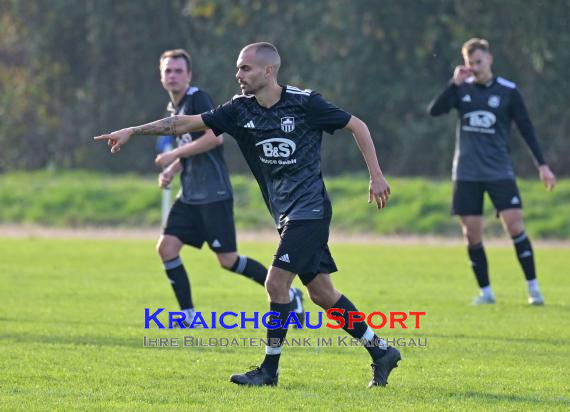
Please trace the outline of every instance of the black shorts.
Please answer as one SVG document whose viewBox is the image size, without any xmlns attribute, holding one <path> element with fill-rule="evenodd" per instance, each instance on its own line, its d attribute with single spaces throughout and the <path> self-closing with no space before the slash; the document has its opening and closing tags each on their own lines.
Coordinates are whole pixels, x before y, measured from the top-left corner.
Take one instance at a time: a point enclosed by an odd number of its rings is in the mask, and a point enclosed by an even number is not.
<svg viewBox="0 0 570 412">
<path fill-rule="evenodd" d="M 297 274 L 305 286 L 309 283 L 320 273 L 330 274 L 338 270 L 328 247 L 329 228 L 331 217 L 327 218 L 314 220 L 297 220 L 287 222 L 282 228 L 278 230 L 281 239 L 272 263 L 272 266 Z"/>
<path fill-rule="evenodd" d="M 236 235 L 233 212 L 233 199 L 229 199 L 212 203 L 204 204 L 189 204 L 182 202 L 178 197 L 170 210 L 165 228 L 163 234 L 177 237 L 183 243 L 200 249 L 205 241 L 207 242 L 211 250 L 217 253 L 227 253 L 236 251 Z"/>
<path fill-rule="evenodd" d="M 452 205 L 452 214 L 461 216 L 478 215 L 483 215 L 484 192 L 487 192 L 498 214 L 505 209 L 511 209 L 522 208 L 522 200 L 515 180 L 507 179 L 509 180 L 485 181 L 455 181 L 454 185 Z"/>
</svg>

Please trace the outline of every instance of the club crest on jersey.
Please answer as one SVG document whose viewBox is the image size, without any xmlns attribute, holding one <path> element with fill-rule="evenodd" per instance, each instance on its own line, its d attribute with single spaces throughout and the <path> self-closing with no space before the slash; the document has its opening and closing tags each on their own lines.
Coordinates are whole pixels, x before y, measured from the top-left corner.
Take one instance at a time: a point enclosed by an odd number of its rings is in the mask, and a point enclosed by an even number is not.
<svg viewBox="0 0 570 412">
<path fill-rule="evenodd" d="M 495 108 L 499 107 L 500 103 L 500 97 L 496 95 L 491 95 L 488 100 L 488 105 L 493 108 Z"/>
<path fill-rule="evenodd" d="M 281 128 L 283 132 L 288 133 L 292 132 L 295 128 L 295 124 L 294 117 L 290 116 L 291 117 L 282 117 L 281 120 Z"/>
</svg>

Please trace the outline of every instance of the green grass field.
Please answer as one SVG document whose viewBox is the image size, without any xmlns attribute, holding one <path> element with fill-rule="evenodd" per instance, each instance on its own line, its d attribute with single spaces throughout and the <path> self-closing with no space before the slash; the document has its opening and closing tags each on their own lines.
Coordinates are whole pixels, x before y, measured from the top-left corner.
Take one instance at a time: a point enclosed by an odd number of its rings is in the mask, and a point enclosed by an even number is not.
<svg viewBox="0 0 570 412">
<path fill-rule="evenodd" d="M 262 347 L 142 348 L 143 337 L 264 337 L 264 330 L 143 330 L 144 308 L 178 309 L 151 241 L 31 239 L 0 239 L 0 409 L 5 410 L 228 410 L 566 410 L 570 409 L 570 316 L 567 248 L 537 248 L 536 253 L 543 290 L 547 300 L 546 307 L 528 307 L 523 279 L 511 247 L 489 247 L 488 254 L 498 303 L 494 306 L 472 307 L 467 304 L 477 291 L 462 246 L 428 247 L 333 244 L 331 248 L 341 270 L 334 278 L 337 286 L 365 312 L 427 310 L 421 329 L 395 330 L 383 336 L 427 339 L 427 347 L 401 347 L 404 359 L 391 376 L 388 388 L 366 389 L 370 376 L 368 353 L 361 347 L 287 347 L 282 355 L 280 385 L 276 388 L 242 388 L 228 382 L 229 374 L 243 371 L 262 360 Z M 218 268 L 211 252 L 186 249 L 182 255 L 192 279 L 195 303 L 200 311 L 267 311 L 263 290 L 252 282 Z M 270 243 L 243 243 L 240 250 L 267 263 L 275 247 Z M 318 331 L 291 331 L 287 337 L 333 337 L 345 334 L 324 328 Z M 307 302 L 307 309 L 314 312 L 318 308 Z"/>
</svg>

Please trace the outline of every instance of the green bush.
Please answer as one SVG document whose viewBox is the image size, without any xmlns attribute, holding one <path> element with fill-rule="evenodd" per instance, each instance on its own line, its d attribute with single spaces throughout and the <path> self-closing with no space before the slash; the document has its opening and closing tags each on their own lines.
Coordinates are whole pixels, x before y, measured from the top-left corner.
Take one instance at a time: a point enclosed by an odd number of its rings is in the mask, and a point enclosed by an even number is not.
<svg viewBox="0 0 570 412">
<path fill-rule="evenodd" d="M 141 176 L 129 174 L 113 175 L 88 172 L 67 172 L 44 171 L 0 174 L 0 224 L 35 224 L 59 227 L 73 227 L 92 226 L 149 227 L 159 225 L 161 196 L 154 176 Z M 368 205 L 368 178 L 362 174 L 325 179 L 333 204 L 333 225 L 336 230 L 348 233 L 407 234 L 424 234 L 450 236 L 460 236 L 460 231 L 456 221 L 449 213 L 452 186 L 448 180 L 430 180 L 422 178 L 389 178 L 392 189 L 389 207 L 379 212 L 374 205 Z M 543 238 L 570 238 L 570 180 L 561 180 L 553 193 L 547 193 L 538 180 L 526 181 L 519 181 L 525 207 L 526 225 L 530 234 Z M 235 201 L 235 215 L 238 228 L 250 230 L 271 229 L 273 225 L 256 182 L 249 176 L 232 176 Z M 499 220 L 495 218 L 490 200 L 486 198 L 486 232 L 492 235 L 501 235 L 503 231 Z M 177 191 L 179 186 L 177 181 L 173 186 L 173 192 Z"/>
</svg>

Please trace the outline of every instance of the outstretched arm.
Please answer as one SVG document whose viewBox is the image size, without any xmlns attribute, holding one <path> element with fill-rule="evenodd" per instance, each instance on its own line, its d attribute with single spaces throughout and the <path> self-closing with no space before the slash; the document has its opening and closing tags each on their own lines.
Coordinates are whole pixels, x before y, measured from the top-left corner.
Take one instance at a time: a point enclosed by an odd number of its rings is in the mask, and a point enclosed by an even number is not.
<svg viewBox="0 0 570 412">
<path fill-rule="evenodd" d="M 94 140 L 107 140 L 109 146 L 111 146 L 111 153 L 117 153 L 123 145 L 127 143 L 132 136 L 139 135 L 156 135 L 160 134 L 175 135 L 180 135 L 186 133 L 199 131 L 207 129 L 207 127 L 202 120 L 201 115 L 194 115 L 190 116 L 184 115 L 175 115 L 153 122 L 139 126 L 131 127 L 123 129 L 107 134 L 94 137 Z"/>
<path fill-rule="evenodd" d="M 368 202 L 371 203 L 373 199 L 376 203 L 379 210 L 386 206 L 390 193 L 390 187 L 383 175 L 376 154 L 374 144 L 367 125 L 361 120 L 355 116 L 351 117 L 345 128 L 352 133 L 363 156 L 369 171 L 370 176 L 369 193 L 369 197 Z"/>
</svg>

